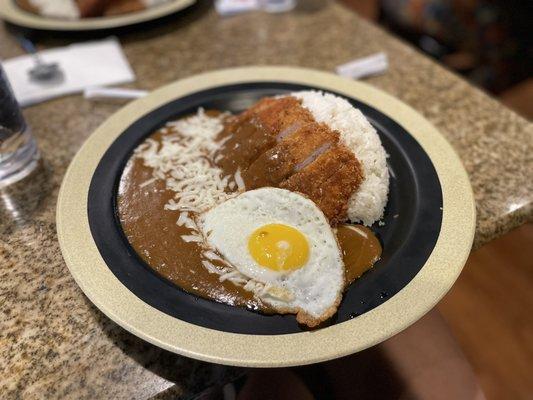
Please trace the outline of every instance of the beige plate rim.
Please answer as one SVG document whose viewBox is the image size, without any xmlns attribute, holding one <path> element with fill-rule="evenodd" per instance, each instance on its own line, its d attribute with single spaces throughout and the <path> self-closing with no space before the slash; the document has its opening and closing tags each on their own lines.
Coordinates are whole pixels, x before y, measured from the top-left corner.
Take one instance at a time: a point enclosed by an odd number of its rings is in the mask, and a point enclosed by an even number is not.
<svg viewBox="0 0 533 400">
<path fill-rule="evenodd" d="M 475 204 L 469 180 L 460 160 L 450 145 L 428 121 L 407 105 L 387 94 L 364 83 L 344 79 L 329 73 L 290 67 L 246 67 L 206 73 L 178 81 L 158 89 L 146 97 L 131 103 L 114 114 L 93 133 L 74 158 L 66 174 L 60 191 L 57 210 L 57 227 L 60 246 L 67 265 L 79 286 L 94 304 L 111 319 L 132 333 L 162 348 L 189 357 L 221 364 L 254 367 L 274 367 L 310 364 L 348 355 L 379 343 L 406 328 L 434 307 L 455 282 L 469 254 L 475 230 Z M 311 332 L 305 332 L 283 335 L 251 335 L 223 332 L 193 325 L 165 314 L 141 301 L 116 278 L 100 256 L 90 232 L 87 214 L 87 194 L 92 175 L 102 155 L 124 129 L 143 115 L 172 100 L 200 90 L 223 85 L 260 81 L 273 81 L 312 85 L 353 97 L 374 107 L 398 122 L 419 142 L 431 159 L 437 171 L 443 192 L 443 214 L 442 227 L 435 247 L 423 268 L 407 286 L 380 306 L 352 320 Z"/>
<path fill-rule="evenodd" d="M 90 18 L 75 20 L 59 19 L 51 18 L 33 14 L 24 10 L 14 2 L 16 0 L 0 0 L 0 18 L 15 25 L 33 29 L 61 31 L 85 31 L 116 28 L 131 25 L 156 19 L 183 10 L 196 2 L 196 0 L 171 0 L 168 2 L 142 11 L 111 17 Z"/>
</svg>

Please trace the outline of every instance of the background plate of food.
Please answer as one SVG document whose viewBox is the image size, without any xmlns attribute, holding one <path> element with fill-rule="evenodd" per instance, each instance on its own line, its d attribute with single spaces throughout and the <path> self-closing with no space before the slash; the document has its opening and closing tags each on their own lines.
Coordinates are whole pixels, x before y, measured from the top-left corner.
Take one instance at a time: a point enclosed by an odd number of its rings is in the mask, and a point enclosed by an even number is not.
<svg viewBox="0 0 533 400">
<path fill-rule="evenodd" d="M 58 235 L 65 262 L 82 290 L 103 313 L 132 333 L 162 348 L 191 357 L 223 364 L 264 367 L 302 365 L 344 356 L 367 348 L 403 330 L 430 310 L 454 284 L 469 254 L 475 228 L 475 206 L 467 174 L 453 149 L 428 121 L 404 103 L 368 85 L 318 71 L 284 67 L 249 67 L 205 73 L 170 84 L 122 108 L 97 129 L 74 158 L 61 187 L 57 211 Z"/>
<path fill-rule="evenodd" d="M 86 31 L 108 29 L 128 26 L 157 19 L 180 11 L 194 4 L 196 0 L 0 0 L 0 17 L 6 21 L 16 25 L 32 29 L 59 31 Z"/>
</svg>

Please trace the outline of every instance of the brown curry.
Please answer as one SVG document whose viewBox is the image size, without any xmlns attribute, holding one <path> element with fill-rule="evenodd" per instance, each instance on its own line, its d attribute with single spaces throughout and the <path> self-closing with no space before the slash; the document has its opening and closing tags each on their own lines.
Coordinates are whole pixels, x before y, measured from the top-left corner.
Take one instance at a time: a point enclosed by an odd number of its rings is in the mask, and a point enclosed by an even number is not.
<svg viewBox="0 0 533 400">
<path fill-rule="evenodd" d="M 210 273 L 202 265 L 203 258 L 201 245 L 194 242 L 186 242 L 180 237 L 191 233 L 190 229 L 176 225 L 180 212 L 163 209 L 165 205 L 176 194 L 166 188 L 164 180 L 157 180 L 145 185 L 153 177 L 151 168 L 144 166 L 142 159 L 133 156 L 128 162 L 121 178 L 118 196 L 118 208 L 120 220 L 125 234 L 134 250 L 151 268 L 189 293 L 219 302 L 267 312 L 269 308 L 249 292 L 231 282 L 219 280 L 219 275 Z M 346 287 L 370 268 L 381 256 L 381 245 L 370 229 L 360 225 L 342 225 L 337 228 L 337 235 L 343 254 L 346 271 Z M 251 165 L 252 160 L 274 144 L 272 136 L 260 125 L 253 121 L 247 120 L 236 128 L 229 120 L 221 136 L 228 135 L 229 129 L 235 129 L 236 135 L 229 140 L 240 138 L 241 145 L 236 148 L 232 147 L 231 157 L 224 157 L 219 166 L 225 171 L 234 173 L 236 169 L 245 164 Z M 267 180 L 273 173 L 266 165 L 265 168 L 256 168 L 257 176 L 248 174 L 246 182 Z M 153 133 L 152 138 L 160 143 L 164 130 Z"/>
</svg>

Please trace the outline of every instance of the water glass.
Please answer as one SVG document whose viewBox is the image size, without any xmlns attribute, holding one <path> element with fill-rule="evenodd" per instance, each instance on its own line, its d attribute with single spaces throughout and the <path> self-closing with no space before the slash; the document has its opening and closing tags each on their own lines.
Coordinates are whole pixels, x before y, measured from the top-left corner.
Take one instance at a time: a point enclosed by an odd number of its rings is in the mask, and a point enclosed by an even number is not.
<svg viewBox="0 0 533 400">
<path fill-rule="evenodd" d="M 0 64 L 0 188 L 21 179 L 28 175 L 37 166 L 39 155 L 35 141 L 30 132 L 29 128 L 26 124 L 5 73 Z"/>
</svg>

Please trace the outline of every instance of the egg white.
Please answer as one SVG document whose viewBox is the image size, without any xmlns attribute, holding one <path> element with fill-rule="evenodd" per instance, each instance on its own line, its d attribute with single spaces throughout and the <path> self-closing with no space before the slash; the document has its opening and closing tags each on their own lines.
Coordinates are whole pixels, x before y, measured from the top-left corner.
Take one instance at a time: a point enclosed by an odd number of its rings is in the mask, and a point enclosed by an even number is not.
<svg viewBox="0 0 533 400">
<path fill-rule="evenodd" d="M 256 190 L 248 191 L 217 206 L 201 215 L 198 224 L 209 246 L 214 248 L 233 266 L 242 274 L 251 280 L 265 284 L 265 290 L 255 294 L 268 304 L 281 312 L 294 312 L 301 311 L 313 318 L 320 319 L 334 312 L 339 301 L 344 284 L 344 268 L 341 251 L 335 235 L 322 211 L 309 199 L 297 193 L 277 188 L 262 188 Z M 259 265 L 248 251 L 248 242 L 251 234 L 258 228 L 271 223 L 276 223 L 288 225 L 300 231 L 307 239 L 309 246 L 309 260 L 297 270 L 279 272 Z"/>
</svg>

